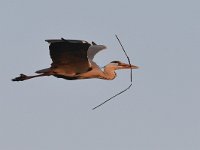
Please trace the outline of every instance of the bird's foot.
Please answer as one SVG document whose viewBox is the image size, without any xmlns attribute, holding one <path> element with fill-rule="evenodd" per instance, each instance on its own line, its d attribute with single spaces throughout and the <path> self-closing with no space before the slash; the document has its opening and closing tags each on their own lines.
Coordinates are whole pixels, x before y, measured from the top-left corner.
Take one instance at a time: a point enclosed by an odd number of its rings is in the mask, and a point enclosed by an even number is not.
<svg viewBox="0 0 200 150">
<path fill-rule="evenodd" d="M 30 78 L 27 77 L 29 76 L 23 75 L 25 74 L 20 74 L 20 76 L 13 79 L 11 80 L 14 81 L 23 81 Z"/>
</svg>

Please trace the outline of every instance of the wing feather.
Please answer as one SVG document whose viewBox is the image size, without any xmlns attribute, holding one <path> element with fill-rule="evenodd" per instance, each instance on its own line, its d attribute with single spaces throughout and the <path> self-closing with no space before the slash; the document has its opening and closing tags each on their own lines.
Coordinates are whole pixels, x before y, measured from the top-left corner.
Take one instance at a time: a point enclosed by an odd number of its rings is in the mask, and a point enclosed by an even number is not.
<svg viewBox="0 0 200 150">
<path fill-rule="evenodd" d="M 79 40 L 68 40 L 63 39 L 59 40 L 45 40 L 50 43 L 49 50 L 50 48 L 50 54 L 52 61 L 53 61 L 51 65 L 56 68 L 61 68 L 65 70 L 65 72 L 76 73 L 74 74 L 86 72 L 90 69 L 90 64 L 87 57 L 87 52 L 90 45 L 88 42 Z"/>
<path fill-rule="evenodd" d="M 88 50 L 87 54 L 89 59 L 92 60 L 93 60 L 95 55 L 102 50 L 106 49 L 106 46 L 102 45 L 91 45 Z"/>
</svg>

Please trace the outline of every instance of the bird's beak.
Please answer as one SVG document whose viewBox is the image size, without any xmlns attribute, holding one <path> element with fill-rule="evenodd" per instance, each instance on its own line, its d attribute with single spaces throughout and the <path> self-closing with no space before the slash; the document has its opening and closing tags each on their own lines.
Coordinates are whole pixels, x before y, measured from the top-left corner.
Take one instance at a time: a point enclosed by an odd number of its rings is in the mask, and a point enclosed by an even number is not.
<svg viewBox="0 0 200 150">
<path fill-rule="evenodd" d="M 123 68 L 120 69 L 131 69 L 129 68 L 134 69 L 138 69 L 139 67 L 131 64 L 130 66 L 130 64 L 122 63 L 119 65 Z"/>
</svg>

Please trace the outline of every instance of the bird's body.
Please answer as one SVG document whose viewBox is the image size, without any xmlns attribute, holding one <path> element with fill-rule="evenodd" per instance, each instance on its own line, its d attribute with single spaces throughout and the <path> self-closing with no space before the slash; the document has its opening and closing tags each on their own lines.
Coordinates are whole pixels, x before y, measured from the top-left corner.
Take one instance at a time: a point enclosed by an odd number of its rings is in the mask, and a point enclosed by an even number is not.
<svg viewBox="0 0 200 150">
<path fill-rule="evenodd" d="M 106 46 L 102 45 L 98 45 L 92 41 L 92 45 L 86 41 L 82 40 L 67 40 L 62 38 L 62 39 L 45 40 L 50 44 L 49 46 L 50 54 L 52 61 L 51 67 L 50 68 L 42 69 L 35 72 L 39 75 L 31 76 L 27 76 L 23 74 L 22 74 L 18 77 L 14 78 L 13 81 L 21 81 L 37 77 L 45 76 L 49 76 L 52 75 L 56 77 L 65 79 L 69 80 L 82 79 L 97 78 L 101 79 L 110 80 L 114 79 L 116 76 L 115 70 L 120 69 L 128 69 L 130 68 L 135 69 L 138 67 L 133 65 L 123 63 L 119 61 L 113 61 L 107 65 L 105 66 L 103 70 L 93 61 L 94 56 L 100 51 L 106 48 Z"/>
</svg>

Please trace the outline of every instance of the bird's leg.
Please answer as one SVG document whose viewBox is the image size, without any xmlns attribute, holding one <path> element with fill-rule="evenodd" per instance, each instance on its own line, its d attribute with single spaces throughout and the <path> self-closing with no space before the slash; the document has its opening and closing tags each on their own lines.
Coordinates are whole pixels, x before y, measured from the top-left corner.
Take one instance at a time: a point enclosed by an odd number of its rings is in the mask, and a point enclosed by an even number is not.
<svg viewBox="0 0 200 150">
<path fill-rule="evenodd" d="M 44 73 L 42 74 L 41 74 L 33 76 L 29 76 L 22 74 L 20 74 L 20 76 L 13 79 L 11 80 L 14 81 L 22 81 L 26 80 L 37 77 L 45 76 L 49 76 L 51 74 Z"/>
</svg>

